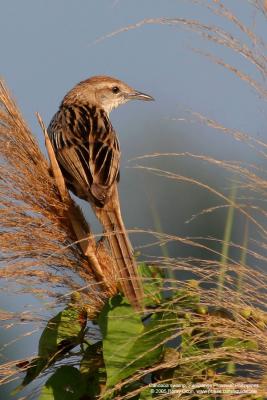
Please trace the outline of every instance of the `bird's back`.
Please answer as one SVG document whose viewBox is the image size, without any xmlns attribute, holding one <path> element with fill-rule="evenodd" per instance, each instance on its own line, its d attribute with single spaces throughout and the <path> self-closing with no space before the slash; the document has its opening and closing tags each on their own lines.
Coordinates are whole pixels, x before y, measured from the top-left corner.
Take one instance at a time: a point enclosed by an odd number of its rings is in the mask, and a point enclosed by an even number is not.
<svg viewBox="0 0 267 400">
<path fill-rule="evenodd" d="M 48 129 L 48 133 L 58 161 L 67 184 L 68 188 L 79 197 L 91 201 L 95 205 L 101 207 L 107 202 L 119 174 L 120 149 L 117 136 L 107 115 L 104 110 L 94 105 L 85 104 L 77 102 L 72 104 L 61 104 L 59 111 L 53 117 Z"/>
</svg>

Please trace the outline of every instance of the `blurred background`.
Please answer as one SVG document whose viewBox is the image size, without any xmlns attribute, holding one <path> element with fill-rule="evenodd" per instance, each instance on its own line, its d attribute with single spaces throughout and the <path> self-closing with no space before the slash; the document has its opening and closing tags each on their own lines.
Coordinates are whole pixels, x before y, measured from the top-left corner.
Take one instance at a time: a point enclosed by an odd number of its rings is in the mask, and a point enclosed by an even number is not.
<svg viewBox="0 0 267 400">
<path fill-rule="evenodd" d="M 215 195 L 193 184 L 158 176 L 150 171 L 135 167 L 142 166 L 160 169 L 195 179 L 223 192 L 227 195 L 234 179 L 219 168 L 188 156 L 169 156 L 135 160 L 140 156 L 156 153 L 190 153 L 209 156 L 222 160 L 233 160 L 256 164 L 261 168 L 266 168 L 266 160 L 245 143 L 220 130 L 213 129 L 202 123 L 190 111 L 198 112 L 223 125 L 247 133 L 254 138 L 265 141 L 266 132 L 266 102 L 248 85 L 232 72 L 196 51 L 208 52 L 248 74 L 253 79 L 260 81 L 264 89 L 264 79 L 248 59 L 224 46 L 216 44 L 193 31 L 188 24 L 177 23 L 165 24 L 150 20 L 161 18 L 192 20 L 224 29 L 252 48 L 256 43 L 248 43 L 248 36 L 235 25 L 211 11 L 208 6 L 216 7 L 216 1 L 148 0 L 139 1 L 121 0 L 80 0 L 75 2 L 63 0 L 40 0 L 8 1 L 2 0 L 0 32 L 1 48 L 1 74 L 19 105 L 25 118 L 45 152 L 44 140 L 35 116 L 35 111 L 39 111 L 47 126 L 66 92 L 80 81 L 94 75 L 109 75 L 119 78 L 135 88 L 153 96 L 156 101 L 149 103 L 138 102 L 125 105 L 111 113 L 112 123 L 119 136 L 122 152 L 120 192 L 122 209 L 127 229 L 134 229 L 158 231 L 183 237 L 211 236 L 222 240 L 227 210 L 223 209 L 197 217 L 188 223 L 191 217 L 210 207 L 223 204 Z M 261 37 L 266 37 L 266 20 L 263 13 L 255 5 L 264 5 L 259 1 L 230 0 L 223 2 L 243 23 Z M 141 250 L 141 258 L 160 255 L 163 250 L 171 257 L 204 256 L 199 250 L 174 242 L 164 247 L 141 247 L 155 241 L 151 234 L 131 234 L 132 243 Z M 17 333 L 10 328 L 8 337 L 6 331 L 2 332 L 0 338 L 3 344 L 9 342 L 1 351 L 3 362 L 11 358 L 20 358 L 35 352 L 38 341 L 38 332 L 11 344 Z M 42 301 L 25 295 L 20 298 L 12 296 L 11 287 L 1 297 L 1 308 L 19 312 L 30 307 L 43 308 Z M 243 240 L 244 220 L 236 214 L 237 222 L 233 234 L 233 240 L 239 244 Z M 85 203 L 80 202 L 95 232 L 100 231 L 95 219 Z M 147 18 L 149 23 L 108 36 L 113 32 L 137 23 Z M 8 399 L 9 387 L 0 397 Z M 22 337 L 29 328 L 20 328 Z"/>
</svg>

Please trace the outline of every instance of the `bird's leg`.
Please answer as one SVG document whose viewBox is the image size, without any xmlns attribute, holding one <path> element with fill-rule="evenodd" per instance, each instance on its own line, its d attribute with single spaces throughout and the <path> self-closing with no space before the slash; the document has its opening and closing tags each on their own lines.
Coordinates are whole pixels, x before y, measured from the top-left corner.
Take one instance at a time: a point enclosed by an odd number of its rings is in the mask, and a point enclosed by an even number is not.
<svg viewBox="0 0 267 400">
<path fill-rule="evenodd" d="M 106 237 L 104 233 L 97 242 L 96 244 L 97 248 L 98 248 L 103 245 L 106 239 Z"/>
<path fill-rule="evenodd" d="M 109 233 L 105 230 L 104 230 L 102 235 L 99 240 L 98 240 L 96 244 L 97 246 L 97 248 L 103 245 L 105 241 L 107 238 L 107 233 Z M 113 224 L 112 227 L 112 231 L 116 230 L 115 229 L 115 224 Z"/>
<path fill-rule="evenodd" d="M 115 231 L 116 227 L 115 223 L 110 222 L 108 229 L 107 227 L 103 229 L 103 233 L 99 240 L 97 242 L 97 248 L 98 248 L 104 244 L 105 240 L 107 240 L 110 233 Z"/>
<path fill-rule="evenodd" d="M 96 245 L 97 249 L 98 249 L 105 245 L 104 244 L 105 240 L 109 239 L 108 238 L 107 235 L 111 233 L 107 231 L 109 230 L 105 230 L 104 228 L 102 236 L 100 238 L 97 242 Z M 114 232 L 116 227 L 115 224 L 112 224 L 110 230 L 111 228 L 111 232 Z"/>
</svg>

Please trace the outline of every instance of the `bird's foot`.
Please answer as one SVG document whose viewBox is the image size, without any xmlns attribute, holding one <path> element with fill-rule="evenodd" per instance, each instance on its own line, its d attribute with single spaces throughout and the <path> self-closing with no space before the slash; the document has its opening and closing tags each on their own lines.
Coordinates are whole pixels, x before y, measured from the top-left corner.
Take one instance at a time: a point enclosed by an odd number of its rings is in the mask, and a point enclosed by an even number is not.
<svg viewBox="0 0 267 400">
<path fill-rule="evenodd" d="M 96 244 L 97 248 L 102 247 L 103 246 L 106 239 L 106 236 L 104 235 L 102 236 L 101 237 L 97 242 Z"/>
</svg>

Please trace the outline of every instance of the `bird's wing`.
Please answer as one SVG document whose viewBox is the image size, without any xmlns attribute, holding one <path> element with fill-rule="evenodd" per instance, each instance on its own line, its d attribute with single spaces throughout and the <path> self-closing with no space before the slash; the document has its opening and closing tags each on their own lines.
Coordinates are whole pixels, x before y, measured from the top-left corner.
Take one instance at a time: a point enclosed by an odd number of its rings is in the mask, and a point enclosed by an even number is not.
<svg viewBox="0 0 267 400">
<path fill-rule="evenodd" d="M 114 183 L 118 178 L 119 169 L 120 153 L 118 141 L 115 133 L 113 129 L 106 132 L 102 131 L 101 135 L 95 134 L 94 133 L 90 136 L 89 143 L 89 154 L 90 152 L 89 162 L 90 170 L 93 177 L 93 182 L 91 186 L 91 193 L 100 200 L 104 197 L 109 197 L 110 193 L 106 194 L 112 189 Z"/>
<path fill-rule="evenodd" d="M 99 132 L 96 128 L 98 125 L 90 121 L 89 117 L 85 117 L 79 113 L 79 109 L 77 110 L 68 108 L 67 110 L 60 110 L 61 115 L 56 114 L 49 126 L 48 131 L 57 159 L 61 167 L 63 174 L 67 181 L 71 190 L 80 197 L 85 198 L 87 193 L 100 205 L 104 205 L 109 197 L 112 187 L 118 176 L 119 168 L 120 151 L 116 135 L 113 129 L 105 130 L 104 123 Z M 91 129 L 95 126 L 95 132 Z"/>
</svg>

